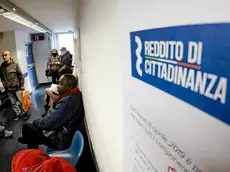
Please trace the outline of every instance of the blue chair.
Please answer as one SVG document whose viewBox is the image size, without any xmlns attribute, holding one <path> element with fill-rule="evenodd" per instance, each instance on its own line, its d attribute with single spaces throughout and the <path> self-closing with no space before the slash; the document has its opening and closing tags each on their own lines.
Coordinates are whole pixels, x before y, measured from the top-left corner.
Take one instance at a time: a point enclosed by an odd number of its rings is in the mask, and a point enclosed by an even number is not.
<svg viewBox="0 0 230 172">
<path fill-rule="evenodd" d="M 70 148 L 69 148 L 66 150 L 55 150 L 47 147 L 46 152 L 50 157 L 57 157 L 62 158 L 66 160 L 72 164 L 74 166 L 76 166 L 78 162 L 83 151 L 84 145 L 84 139 L 81 133 L 82 132 L 76 131 L 71 144 Z"/>
</svg>

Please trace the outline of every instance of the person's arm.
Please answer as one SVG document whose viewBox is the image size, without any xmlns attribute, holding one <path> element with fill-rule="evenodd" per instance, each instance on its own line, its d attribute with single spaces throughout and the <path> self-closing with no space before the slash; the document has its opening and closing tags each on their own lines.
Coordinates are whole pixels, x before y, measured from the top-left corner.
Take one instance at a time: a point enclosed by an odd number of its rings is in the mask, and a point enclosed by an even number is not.
<svg viewBox="0 0 230 172">
<path fill-rule="evenodd" d="M 50 131 L 55 130 L 59 128 L 65 124 L 69 118 L 70 112 L 68 112 L 67 103 L 68 102 L 62 102 L 58 104 L 53 113 L 52 113 L 48 116 L 44 118 L 36 119 L 38 120 L 33 121 L 33 125 L 34 124 L 36 128 L 43 130 L 47 130 Z"/>
<path fill-rule="evenodd" d="M 68 54 L 67 66 L 68 65 L 70 68 L 72 65 L 72 59 L 70 54 Z"/>
<path fill-rule="evenodd" d="M 16 68 L 17 75 L 19 79 L 20 85 L 22 88 L 23 90 L 24 88 L 24 77 L 19 65 L 17 63 Z"/>
<path fill-rule="evenodd" d="M 47 66 L 51 66 L 52 62 L 51 64 L 51 57 L 48 58 Z"/>
<path fill-rule="evenodd" d="M 62 65 L 61 62 L 61 58 L 62 57 L 58 56 L 58 62 L 55 63 L 60 66 Z"/>
</svg>

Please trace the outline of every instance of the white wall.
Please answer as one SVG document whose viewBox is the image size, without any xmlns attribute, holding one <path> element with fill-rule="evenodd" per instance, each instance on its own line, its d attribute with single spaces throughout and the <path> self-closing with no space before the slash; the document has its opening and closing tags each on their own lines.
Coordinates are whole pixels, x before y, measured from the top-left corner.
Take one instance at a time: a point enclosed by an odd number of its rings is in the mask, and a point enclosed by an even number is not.
<svg viewBox="0 0 230 172">
<path fill-rule="evenodd" d="M 27 65 L 27 57 L 25 44 L 31 42 L 30 39 L 30 35 L 28 33 L 21 31 L 15 31 L 15 36 L 16 46 L 18 61 L 19 61 L 22 72 L 24 73 L 28 72 Z"/>
<path fill-rule="evenodd" d="M 53 34 L 50 36 L 51 48 L 52 49 L 58 49 L 58 43 L 57 34 Z"/>
<path fill-rule="evenodd" d="M 51 50 L 51 45 L 49 40 L 44 40 L 42 41 L 34 41 L 32 45 L 33 52 L 34 56 L 35 68 L 37 76 L 38 83 L 47 83 L 49 82 L 46 76 L 45 75 L 45 71 L 47 68 L 48 57 L 50 56 Z"/>
<path fill-rule="evenodd" d="M 123 150 L 122 147 L 123 136 L 122 97 L 121 64 L 121 59 L 119 54 L 118 45 L 116 17 L 116 0 L 82 0 L 79 7 L 80 11 L 80 34 L 82 69 L 81 80 L 86 116 L 89 128 L 89 130 L 96 156 L 101 172 L 122 172 L 122 164 L 123 160 L 122 155 Z"/>
<path fill-rule="evenodd" d="M 200 23 L 221 22 L 230 22 L 228 9 L 229 3 L 225 0 L 217 1 L 197 0 L 188 2 L 181 0 L 173 1 L 165 0 L 161 1 L 153 0 L 117 0 L 81 0 L 79 7 L 80 13 L 79 17 L 80 23 L 80 35 L 82 70 L 79 74 L 82 88 L 86 114 L 89 130 L 99 167 L 102 172 L 123 172 L 123 109 L 121 66 L 122 58 L 127 57 L 119 53 L 119 38 L 117 32 L 117 27 L 120 27 L 123 33 L 126 32 L 123 36 L 127 37 L 125 44 L 128 48 L 127 41 L 129 31 L 170 26 Z M 189 118 L 185 119 L 188 115 L 191 119 L 199 121 L 204 116 L 194 119 L 193 115 L 198 115 L 192 107 L 184 106 L 184 111 L 187 115 L 179 119 L 191 126 Z M 204 129 L 205 126 L 200 122 L 198 127 L 203 135 L 207 134 L 214 139 L 215 136 L 211 134 L 215 129 L 211 122 L 208 129 Z M 118 2 L 122 10 L 124 19 L 121 23 L 124 24 L 118 26 L 117 21 L 116 2 Z M 163 129 L 177 138 L 181 137 L 180 133 L 182 130 L 174 126 Z M 158 90 L 156 92 L 158 96 L 156 101 L 163 102 L 166 95 Z M 214 133 L 221 137 L 228 134 L 227 126 L 222 125 L 223 133 Z M 159 110 L 159 114 L 169 110 L 178 111 L 170 105 L 168 109 Z M 220 122 L 209 117 L 206 117 L 215 124 Z M 185 144 L 190 147 L 198 142 L 188 144 L 185 140 Z M 171 102 L 166 97 L 166 105 Z M 193 130 L 196 124 L 189 128 Z M 184 137 L 185 138 L 191 136 L 191 133 Z M 129 8 L 134 4 L 136 8 Z M 133 21 L 127 24 L 129 20 Z M 171 132 L 172 129 L 177 132 Z M 199 147 L 196 144 L 195 149 Z M 221 141 L 217 139 L 218 143 Z"/>
<path fill-rule="evenodd" d="M 15 32 L 13 31 L 9 31 L 7 32 L 3 32 L 3 37 L 4 38 L 0 39 L 0 51 L 1 53 L 6 50 L 9 50 L 10 51 L 12 56 L 15 60 L 16 62 L 17 60 L 17 54 L 16 47 L 15 36 Z M 1 56 L 0 58 L 0 63 L 4 62 L 3 61 L 3 59 Z"/>
<path fill-rule="evenodd" d="M 22 31 L 18 31 L 20 30 L 16 31 L 15 30 L 15 35 L 16 49 L 18 62 L 23 73 L 24 74 L 28 72 L 27 61 L 27 57 L 25 44 L 31 42 L 30 35 L 29 33 Z M 30 82 L 28 81 L 29 77 L 27 76 L 25 79 L 25 89 L 31 92 L 32 90 L 31 85 L 30 87 Z"/>
</svg>

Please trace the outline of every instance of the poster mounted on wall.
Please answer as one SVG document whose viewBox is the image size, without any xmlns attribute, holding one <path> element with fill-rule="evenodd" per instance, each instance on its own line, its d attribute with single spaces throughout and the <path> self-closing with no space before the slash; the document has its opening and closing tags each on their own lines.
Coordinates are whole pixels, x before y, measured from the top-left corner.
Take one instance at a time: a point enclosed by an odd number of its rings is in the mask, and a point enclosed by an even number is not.
<svg viewBox="0 0 230 172">
<path fill-rule="evenodd" d="M 148 3 L 132 2 L 132 6 L 128 6 L 131 0 L 123 0 L 118 3 L 118 28 L 123 66 L 124 110 L 124 172 L 229 172 L 230 166 L 230 151 L 229 147 L 230 143 L 230 72 L 229 68 L 230 60 L 230 23 L 221 23 L 223 20 L 204 23 L 200 22 L 200 16 L 205 12 L 197 10 L 197 15 L 194 14 L 193 20 L 200 24 L 184 24 L 181 17 L 176 16 L 175 13 L 170 13 L 172 20 L 161 20 L 156 16 L 162 11 L 162 6 L 152 2 L 148 1 Z M 220 16 L 224 17 L 226 13 L 222 14 L 220 9 Z M 187 8 L 189 10 L 192 5 L 190 4 Z M 164 11 L 169 17 L 169 12 Z M 209 16 L 202 15 L 208 19 Z M 174 12 L 177 8 L 175 4 Z"/>
<path fill-rule="evenodd" d="M 228 114 L 230 111 L 230 72 L 229 68 L 230 60 L 230 24 L 204 24 L 202 25 L 193 25 L 146 30 L 133 32 L 130 33 L 131 53 L 131 57 L 132 77 L 144 82 L 178 98 L 207 113 L 230 125 L 230 117 Z"/>
</svg>

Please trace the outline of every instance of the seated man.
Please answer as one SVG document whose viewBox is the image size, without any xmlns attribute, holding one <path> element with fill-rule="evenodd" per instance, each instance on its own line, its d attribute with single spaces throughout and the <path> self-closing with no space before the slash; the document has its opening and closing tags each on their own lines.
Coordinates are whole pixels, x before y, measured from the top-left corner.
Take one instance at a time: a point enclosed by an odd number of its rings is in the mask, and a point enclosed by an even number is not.
<svg viewBox="0 0 230 172">
<path fill-rule="evenodd" d="M 54 111 L 49 115 L 44 118 L 39 119 L 35 120 L 32 124 L 28 123 L 24 124 L 22 128 L 22 137 L 17 139 L 21 144 L 28 144 L 28 148 L 38 148 L 38 146 L 43 144 L 53 149 L 62 150 L 69 148 L 71 144 L 73 136 L 78 128 L 83 124 L 84 110 L 82 98 L 82 95 L 77 86 L 78 82 L 75 76 L 71 74 L 66 74 L 61 77 L 59 82 L 58 89 L 59 97 L 54 104 Z"/>
</svg>

